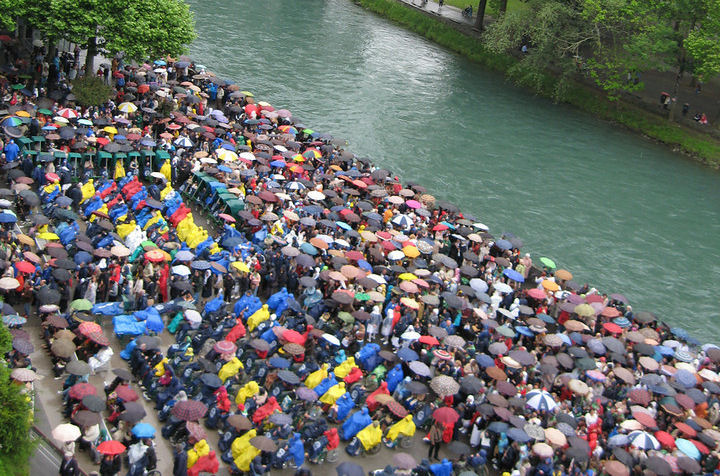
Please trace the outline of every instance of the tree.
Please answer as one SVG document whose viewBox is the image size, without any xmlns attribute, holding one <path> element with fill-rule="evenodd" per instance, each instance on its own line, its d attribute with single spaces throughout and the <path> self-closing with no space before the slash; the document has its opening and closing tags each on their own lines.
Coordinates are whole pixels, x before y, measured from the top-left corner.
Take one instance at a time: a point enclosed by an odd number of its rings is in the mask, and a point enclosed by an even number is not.
<svg viewBox="0 0 720 476">
<path fill-rule="evenodd" d="M 483 30 L 484 26 L 483 27 L 484 20 L 487 4 L 487 0 L 479 0 L 478 4 L 476 20 L 475 21 L 475 28 L 479 30 Z"/>
<path fill-rule="evenodd" d="M 73 83 L 73 87 L 72 92 L 76 98 L 76 102 L 83 106 L 98 106 L 104 104 L 111 97 L 113 90 L 110 86 L 106 85 L 103 80 L 94 75 L 86 75 L 85 77 L 76 79 Z"/>
<path fill-rule="evenodd" d="M 127 58 L 139 60 L 182 54 L 195 37 L 193 16 L 187 4 L 181 0 L 0 0 L 18 2 L 20 15 L 26 18 L 31 25 L 40 30 L 51 43 L 59 39 L 64 39 L 87 47 L 86 71 L 90 72 L 93 58 L 99 52 L 109 55 L 124 52 Z"/>
<path fill-rule="evenodd" d="M 641 69 L 660 65 L 670 45 L 666 38 L 667 28 L 662 24 L 658 24 L 654 6 L 646 0 L 529 0 L 526 8 L 513 10 L 504 15 L 488 29 L 486 36 L 487 45 L 493 50 L 501 52 L 517 52 L 523 44 L 529 46 L 528 51 L 508 73 L 518 81 L 540 90 L 546 87 L 548 72 L 552 72 L 558 79 L 554 86 L 554 94 L 557 99 L 561 98 L 568 81 L 580 74 L 590 77 L 614 99 L 621 92 L 643 86 L 627 80 L 627 74 Z"/>
<path fill-rule="evenodd" d="M 33 450 L 33 445 L 30 439 L 31 409 L 26 394 L 21 393 L 22 386 L 10 382 L 10 370 L 4 360 L 0 364 L 0 411 L 0 476 L 12 476 L 21 474 L 26 471 L 28 462 Z M 0 356 L 4 356 L 11 348 L 12 337 L 6 327 L 0 324 Z"/>
</svg>

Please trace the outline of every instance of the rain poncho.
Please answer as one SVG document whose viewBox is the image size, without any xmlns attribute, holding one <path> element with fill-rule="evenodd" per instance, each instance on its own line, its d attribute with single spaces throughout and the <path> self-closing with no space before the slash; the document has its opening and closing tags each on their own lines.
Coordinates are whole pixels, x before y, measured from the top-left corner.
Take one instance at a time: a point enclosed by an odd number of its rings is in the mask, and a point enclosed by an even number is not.
<svg viewBox="0 0 720 476">
<path fill-rule="evenodd" d="M 288 299 L 294 297 L 288 293 L 284 286 L 281 290 L 274 294 L 267 300 L 267 304 L 269 308 L 273 311 L 279 316 L 288 308 Z"/>
<path fill-rule="evenodd" d="M 268 319 L 269 319 L 270 313 L 267 304 L 264 304 L 261 309 L 260 309 L 250 316 L 247 321 L 248 331 L 252 332 L 258 325 Z"/>
<path fill-rule="evenodd" d="M 338 384 L 332 387 L 320 397 L 320 401 L 326 404 L 331 405 L 335 403 L 342 395 L 346 393 L 345 384 L 344 382 L 339 382 Z"/>
<path fill-rule="evenodd" d="M 122 160 L 117 160 L 115 166 L 115 170 L 113 178 L 116 180 L 121 178 L 125 176 L 126 174 Z"/>
<path fill-rule="evenodd" d="M 187 467 L 190 468 L 196 463 L 199 458 L 205 456 L 209 454 L 210 450 L 208 443 L 203 439 L 196 443 L 187 453 Z"/>
<path fill-rule="evenodd" d="M 357 433 L 357 437 L 362 444 L 364 449 L 367 451 L 373 448 L 382 441 L 382 431 L 379 425 L 372 423 Z"/>
<path fill-rule="evenodd" d="M 82 194 L 82 198 L 81 203 L 83 203 L 95 195 L 95 189 L 93 181 L 93 179 L 89 179 L 87 183 L 84 184 L 81 188 Z"/>
<path fill-rule="evenodd" d="M 171 185 L 172 184 L 169 180 L 165 187 L 160 193 L 161 200 L 165 200 L 166 197 L 174 191 Z"/>
<path fill-rule="evenodd" d="M 398 384 L 402 381 L 404 377 L 401 365 L 397 364 L 396 366 L 391 369 L 388 373 L 386 381 L 387 381 L 387 386 L 390 393 L 394 392 Z"/>
<path fill-rule="evenodd" d="M 159 362 L 153 368 L 155 371 L 155 376 L 157 377 L 161 377 L 165 372 L 165 364 L 169 362 L 167 358 L 164 358 Z"/>
<path fill-rule="evenodd" d="M 343 379 L 351 372 L 354 367 L 357 367 L 354 357 L 349 357 L 339 365 L 335 367 L 333 371 L 337 378 Z"/>
<path fill-rule="evenodd" d="M 241 362 L 237 357 L 233 357 L 230 361 L 223 365 L 218 374 L 223 383 L 229 378 L 237 374 L 239 370 L 243 368 L 243 364 Z"/>
<path fill-rule="evenodd" d="M 217 459 L 216 455 L 214 451 L 210 451 L 207 455 L 200 457 L 194 465 L 188 471 L 188 476 L 198 476 L 202 472 L 206 474 L 214 474 L 218 472 L 219 468 L 219 463 Z"/>
<path fill-rule="evenodd" d="M 246 399 L 255 396 L 259 391 L 259 387 L 256 381 L 249 381 L 239 390 L 237 395 L 234 401 L 239 405 L 244 405 Z"/>
<path fill-rule="evenodd" d="M 378 407 L 379 403 L 376 401 L 375 397 L 380 394 L 390 395 L 389 390 L 388 392 L 387 382 L 383 381 L 378 388 L 367 397 L 366 403 L 370 411 L 374 411 Z"/>
<path fill-rule="evenodd" d="M 231 451 L 234 463 L 238 468 L 239 470 L 247 472 L 250 468 L 250 464 L 255 457 L 262 452 L 253 446 L 249 442 L 253 437 L 257 436 L 257 429 L 251 429 L 240 437 L 234 440 L 231 446 Z"/>
<path fill-rule="evenodd" d="M 116 231 L 119 236 L 124 240 L 130 233 L 134 231 L 137 225 L 136 226 L 136 221 L 132 220 L 128 223 L 121 224 L 116 227 Z"/>
<path fill-rule="evenodd" d="M 342 426 L 342 438 L 345 440 L 349 440 L 357 434 L 361 430 L 371 424 L 372 424 L 372 420 L 365 406 L 361 410 L 351 415 L 349 419 L 344 422 Z"/>
<path fill-rule="evenodd" d="M 370 343 L 365 345 L 361 348 L 357 354 L 358 362 L 362 368 L 368 371 L 373 369 L 377 363 L 377 355 L 380 350 L 380 346 L 374 343 Z"/>
<path fill-rule="evenodd" d="M 329 373 L 327 378 L 320 382 L 314 389 L 314 390 L 318 396 L 321 396 L 328 391 L 331 387 L 336 386 L 338 382 L 335 378 L 333 372 Z"/>
<path fill-rule="evenodd" d="M 163 164 L 160 169 L 160 173 L 164 175 L 165 177 L 167 182 L 170 183 L 171 181 L 171 167 L 170 160 L 166 160 Z"/>
<path fill-rule="evenodd" d="M 255 424 L 259 423 L 270 415 L 277 410 L 281 410 L 281 408 L 274 397 L 270 397 L 265 404 L 258 408 L 253 415 L 252 419 Z"/>
<path fill-rule="evenodd" d="M 303 443 L 300 438 L 300 433 L 294 433 L 292 437 L 288 442 L 288 452 L 293 459 L 296 467 L 300 468 L 304 463 L 305 452 Z"/>
<path fill-rule="evenodd" d="M 320 369 L 309 374 L 304 382 L 306 387 L 313 389 L 321 383 L 328 375 L 328 367 L 329 367 L 327 363 L 323 363 Z"/>
<path fill-rule="evenodd" d="M 440 463 L 432 464 L 430 468 L 434 476 L 451 476 L 453 471 L 453 466 L 451 462 L 444 458 Z"/>
<path fill-rule="evenodd" d="M 337 421 L 343 421 L 355 405 L 355 403 L 351 396 L 349 392 L 344 393 L 335 403 L 337 407 Z"/>
<path fill-rule="evenodd" d="M 394 441 L 398 436 L 402 435 L 408 437 L 414 436 L 416 430 L 416 426 L 413 420 L 413 415 L 408 415 L 402 419 L 388 428 L 386 435 L 386 438 L 391 441 Z"/>
</svg>

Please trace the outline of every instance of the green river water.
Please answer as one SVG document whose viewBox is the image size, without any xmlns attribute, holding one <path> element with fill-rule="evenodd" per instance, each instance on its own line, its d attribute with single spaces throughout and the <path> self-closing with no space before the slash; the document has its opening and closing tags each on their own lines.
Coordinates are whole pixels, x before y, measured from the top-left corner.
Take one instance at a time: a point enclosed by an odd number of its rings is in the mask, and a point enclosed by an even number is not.
<svg viewBox="0 0 720 476">
<path fill-rule="evenodd" d="M 635 310 L 651 310 L 667 322 L 684 327 L 703 341 L 716 340 L 715 323 L 719 316 L 716 295 L 720 281 L 720 174 L 638 136 L 569 108 L 534 96 L 507 83 L 502 76 L 486 70 L 353 4 L 348 0 L 188 0 L 196 17 L 198 37 L 190 51 L 196 61 L 278 107 L 288 108 L 308 126 L 349 140 L 351 151 L 370 158 L 404 178 L 424 185 L 434 196 L 454 202 L 486 224 L 496 236 L 509 231 L 522 239 L 535 260 L 545 255 L 573 273 L 577 282 L 588 282 L 607 292 L 620 292 L 628 296 Z"/>
</svg>

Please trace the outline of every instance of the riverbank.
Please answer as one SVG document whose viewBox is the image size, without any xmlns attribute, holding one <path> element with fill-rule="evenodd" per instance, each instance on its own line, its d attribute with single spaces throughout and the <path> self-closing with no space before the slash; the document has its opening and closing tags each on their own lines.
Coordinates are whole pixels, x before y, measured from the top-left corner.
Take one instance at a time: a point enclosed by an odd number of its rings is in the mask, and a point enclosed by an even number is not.
<svg viewBox="0 0 720 476">
<path fill-rule="evenodd" d="M 563 101 L 597 117 L 626 127 L 631 130 L 664 144 L 676 151 L 684 153 L 713 168 L 720 168 L 720 141 L 710 136 L 676 123 L 671 123 L 665 118 L 633 103 L 632 98 L 626 98 L 622 101 L 610 101 L 602 92 L 583 84 L 576 82 L 565 93 Z M 504 73 L 517 61 L 511 56 L 493 53 L 484 47 L 476 31 L 468 24 L 457 23 L 430 12 L 414 8 L 399 0 L 352 0 L 358 5 L 419 34 L 436 43 L 488 68 Z M 542 78 L 541 86 L 532 88 L 535 93 L 552 99 L 555 82 L 555 78 L 549 73 Z"/>
</svg>

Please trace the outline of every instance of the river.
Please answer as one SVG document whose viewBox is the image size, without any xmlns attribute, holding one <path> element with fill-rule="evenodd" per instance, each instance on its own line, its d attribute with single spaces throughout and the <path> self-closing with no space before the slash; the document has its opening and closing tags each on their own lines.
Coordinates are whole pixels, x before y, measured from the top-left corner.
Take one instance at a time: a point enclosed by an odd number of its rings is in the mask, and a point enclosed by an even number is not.
<svg viewBox="0 0 720 476">
<path fill-rule="evenodd" d="M 545 255 L 573 273 L 577 282 L 588 282 L 607 292 L 623 292 L 636 310 L 651 310 L 667 322 L 684 327 L 703 341 L 715 336 L 713 322 L 719 315 L 715 294 L 720 282 L 720 174 L 643 138 L 565 106 L 551 103 L 512 86 L 499 76 L 345 0 L 234 0 L 187 0 L 196 16 L 198 38 L 190 48 L 193 58 L 275 106 L 288 108 L 310 128 L 349 140 L 351 151 L 371 159 L 405 179 L 424 185 L 435 196 L 456 203 L 490 227 L 495 236 L 509 231 L 522 239 L 535 260 Z"/>
</svg>

